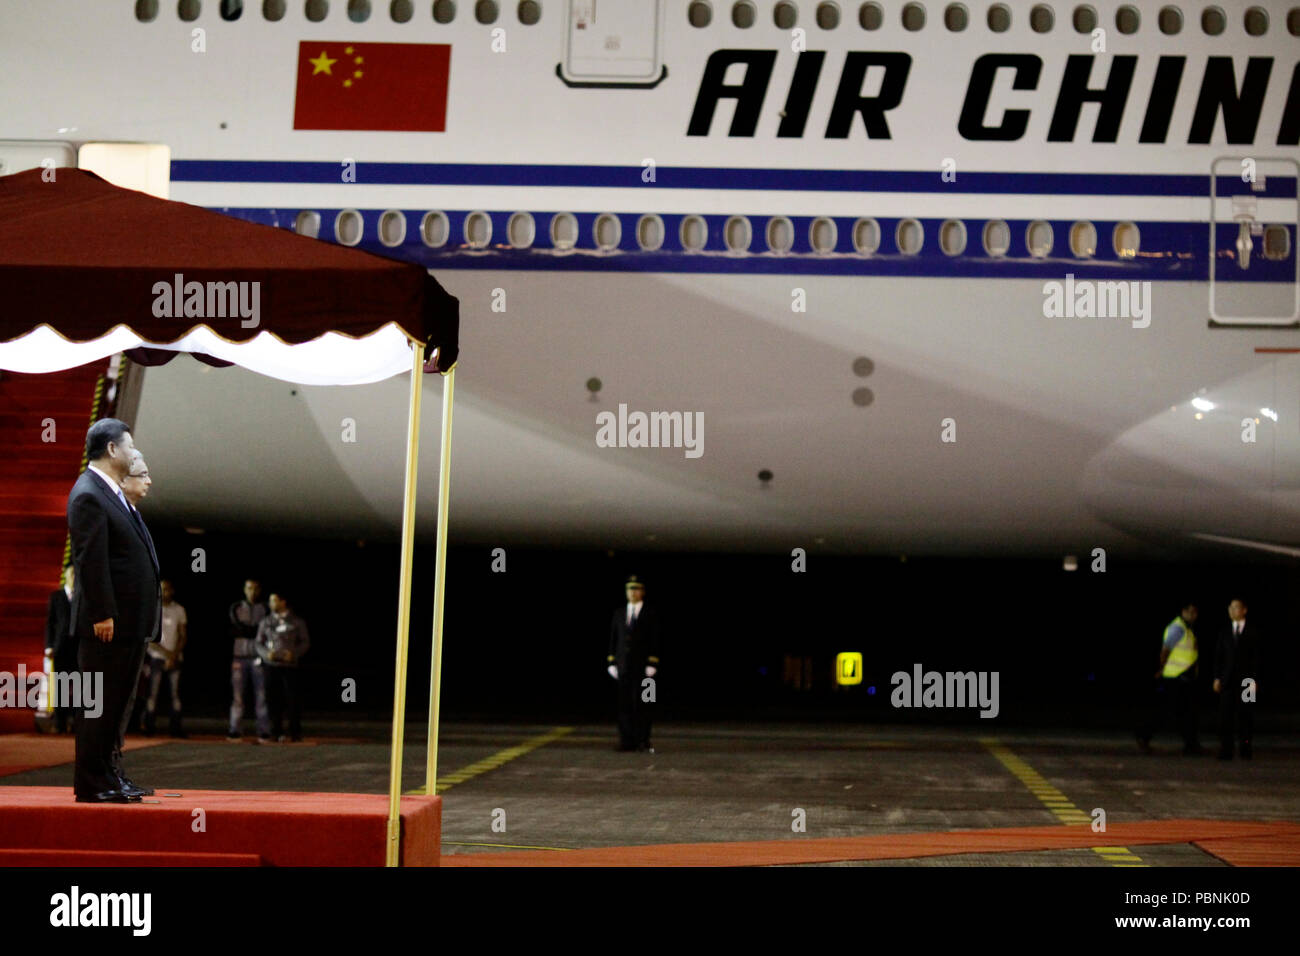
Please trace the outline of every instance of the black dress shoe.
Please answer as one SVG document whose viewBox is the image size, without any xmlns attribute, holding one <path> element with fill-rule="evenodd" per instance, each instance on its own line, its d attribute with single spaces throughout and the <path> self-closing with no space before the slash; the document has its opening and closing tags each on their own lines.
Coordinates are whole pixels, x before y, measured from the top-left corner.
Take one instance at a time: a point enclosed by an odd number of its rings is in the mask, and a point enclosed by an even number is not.
<svg viewBox="0 0 1300 956">
<path fill-rule="evenodd" d="M 119 790 L 111 790 L 93 794 L 77 794 L 75 802 L 98 803 L 124 803 L 139 802 L 140 797 L 127 794 Z"/>
<path fill-rule="evenodd" d="M 120 791 L 129 796 L 134 796 L 138 797 L 154 795 L 155 791 L 153 788 L 140 786 L 135 784 L 127 778 L 121 778 L 121 784 Z"/>
</svg>

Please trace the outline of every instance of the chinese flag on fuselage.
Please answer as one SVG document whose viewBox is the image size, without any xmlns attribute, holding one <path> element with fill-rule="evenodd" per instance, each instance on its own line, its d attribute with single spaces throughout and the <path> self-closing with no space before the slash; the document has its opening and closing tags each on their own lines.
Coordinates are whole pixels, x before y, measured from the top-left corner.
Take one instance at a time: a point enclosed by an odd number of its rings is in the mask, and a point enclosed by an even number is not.
<svg viewBox="0 0 1300 956">
<path fill-rule="evenodd" d="M 444 132 L 445 128 L 450 52 L 449 44 L 363 43 L 304 41 L 299 44 L 294 130 L 410 131 Z"/>
</svg>

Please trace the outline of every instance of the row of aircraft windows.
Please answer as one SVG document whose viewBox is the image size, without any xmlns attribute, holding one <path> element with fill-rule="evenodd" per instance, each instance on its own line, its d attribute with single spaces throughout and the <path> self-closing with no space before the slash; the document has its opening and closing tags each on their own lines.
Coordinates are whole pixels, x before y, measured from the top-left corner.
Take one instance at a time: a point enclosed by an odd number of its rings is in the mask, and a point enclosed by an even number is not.
<svg viewBox="0 0 1300 956">
<path fill-rule="evenodd" d="M 730 7 L 731 24 L 744 30 L 755 26 L 760 17 L 756 0 L 735 0 Z M 841 4 L 832 0 L 823 0 L 814 7 L 813 20 L 821 30 L 835 30 L 842 22 Z M 1228 27 L 1228 16 L 1220 6 L 1207 6 L 1200 11 L 1200 28 L 1205 35 L 1221 36 Z M 778 0 L 772 7 L 772 23 L 781 30 L 795 29 L 799 21 L 799 4 L 793 0 Z M 942 9 L 942 24 L 951 32 L 964 31 L 971 23 L 970 9 L 964 3 L 949 3 Z M 1270 26 L 1269 14 L 1262 6 L 1250 6 L 1242 14 L 1243 30 L 1251 36 L 1265 36 Z M 883 5 L 873 0 L 859 5 L 856 16 L 862 29 L 872 31 L 882 28 L 886 15 Z M 1097 9 L 1084 3 L 1073 8 L 1070 21 L 1076 32 L 1089 34 L 1101 25 Z M 900 7 L 901 24 L 907 31 L 923 30 L 928 20 L 926 4 L 910 1 Z M 1162 34 L 1175 35 L 1182 32 L 1185 18 L 1181 8 L 1171 5 L 1160 8 L 1155 21 Z M 1056 15 L 1051 5 L 1039 3 L 1030 8 L 1027 21 L 1035 33 L 1048 33 L 1055 27 Z M 1013 20 L 1012 8 L 1006 2 L 989 5 L 986 17 L 988 29 L 998 34 L 1010 30 Z M 1136 34 L 1141 26 L 1141 11 L 1127 3 L 1115 11 L 1115 28 L 1122 34 Z M 691 0 L 686 10 L 689 24 L 700 29 L 713 23 L 713 0 Z M 476 22 L 483 24 L 497 23 L 503 5 L 497 0 L 463 0 L 472 7 Z M 339 0 L 351 22 L 365 22 L 372 16 L 373 0 Z M 520 24 L 532 25 L 541 21 L 541 0 L 519 0 L 515 11 Z M 457 0 L 433 0 L 431 11 L 434 22 L 449 24 L 457 17 Z M 389 0 L 389 15 L 394 22 L 406 23 L 415 16 L 415 0 Z M 330 0 L 303 0 L 304 17 L 311 22 L 323 22 L 329 14 Z M 289 0 L 261 0 L 262 14 L 267 21 L 280 21 L 286 14 Z M 227 21 L 239 20 L 244 10 L 244 0 L 216 0 L 220 16 Z M 160 0 L 135 0 L 136 19 L 148 23 L 158 16 Z M 178 0 L 177 11 L 180 20 L 193 21 L 201 16 L 202 0 Z M 1289 34 L 1300 37 L 1300 7 L 1294 7 L 1285 16 Z"/>
<path fill-rule="evenodd" d="M 949 32 L 963 32 L 971 23 L 970 9 L 964 3 L 950 3 L 943 7 L 942 23 Z M 840 4 L 831 0 L 816 3 L 813 15 L 815 25 L 824 31 L 840 27 L 842 16 Z M 784 30 L 793 29 L 799 22 L 799 5 L 793 0 L 778 0 L 771 10 L 774 26 Z M 903 28 L 914 32 L 924 29 L 928 19 L 926 5 L 918 1 L 901 4 L 900 17 Z M 1040 3 L 1029 9 L 1028 23 L 1035 33 L 1049 33 L 1056 26 L 1056 15 L 1052 5 Z M 1205 35 L 1218 36 L 1226 32 L 1228 16 L 1219 6 L 1207 6 L 1201 11 L 1200 24 Z M 1091 34 L 1102 22 L 1094 7 L 1084 4 L 1074 7 L 1070 22 L 1077 33 Z M 989 30 L 998 34 L 1009 30 L 1013 21 L 1012 8 L 1006 3 L 994 3 L 987 8 L 986 20 Z M 882 28 L 886 16 L 882 3 L 866 2 L 858 6 L 857 19 L 862 29 L 872 31 Z M 757 4 L 752 0 L 736 0 L 731 6 L 731 23 L 745 30 L 758 22 Z M 1184 28 L 1184 14 L 1178 6 L 1162 7 L 1156 18 L 1157 27 L 1166 35 L 1177 35 Z M 1134 5 L 1126 4 L 1116 8 L 1115 27 L 1122 34 L 1136 34 L 1141 26 L 1141 13 Z M 1252 6 L 1243 13 L 1244 31 L 1252 36 L 1263 36 L 1269 28 L 1269 14 L 1262 6 Z M 689 22 L 698 29 L 709 26 L 713 19 L 713 3 L 709 0 L 691 0 L 687 10 Z M 1291 35 L 1300 35 L 1300 6 L 1288 11 L 1286 22 Z"/>
<path fill-rule="evenodd" d="M 591 230 L 591 247 L 600 251 L 615 251 L 622 242 L 622 220 L 617 214 L 607 213 L 595 217 Z M 723 224 L 722 237 L 726 251 L 739 254 L 750 252 L 754 237 L 753 226 L 748 216 L 732 216 Z M 578 220 L 572 213 L 557 213 L 550 219 L 549 234 L 552 247 L 563 252 L 577 248 L 580 238 Z M 451 239 L 450 220 L 443 211 L 429 211 L 420 219 L 419 239 L 428 248 L 443 248 Z M 1098 228 L 1091 221 L 1078 221 L 1068 229 L 1068 249 L 1074 257 L 1087 260 L 1097 254 Z M 507 221 L 504 245 L 517 249 L 531 248 L 536 238 L 536 221 L 529 212 L 515 212 Z M 795 226 L 788 217 L 769 217 L 764 230 L 767 251 L 776 254 L 791 253 L 795 239 Z M 1011 248 L 1012 228 L 1005 220 L 988 220 L 982 228 L 981 242 L 985 255 L 1004 258 Z M 830 217 L 816 217 L 808 226 L 808 245 L 814 253 L 833 253 L 839 246 L 838 224 Z M 475 211 L 464 217 L 463 244 L 473 249 L 486 249 L 493 241 L 492 219 L 485 211 Z M 894 247 L 904 255 L 919 255 L 926 239 L 923 223 L 910 217 L 898 221 L 894 231 Z M 859 218 L 850 229 L 854 252 L 870 256 L 881 249 L 882 229 L 875 218 Z M 1051 223 L 1037 219 L 1026 226 L 1024 241 L 1031 258 L 1045 258 L 1051 255 L 1056 241 Z M 708 246 L 709 226 L 701 215 L 684 216 L 678 229 L 680 247 L 687 252 L 701 252 Z M 335 241 L 353 247 L 364 239 L 364 221 L 360 211 L 345 208 L 336 214 L 333 228 Z M 637 244 L 642 251 L 658 251 L 665 242 L 665 223 L 660 215 L 640 215 L 634 230 Z M 937 230 L 938 247 L 947 256 L 959 256 L 966 252 L 968 237 L 966 222 L 954 219 L 944 221 Z M 378 218 L 377 238 L 384 246 L 397 247 L 407 241 L 407 216 L 399 210 L 388 210 Z M 1134 258 L 1140 253 L 1141 239 L 1139 225 L 1125 221 L 1114 225 L 1110 242 L 1117 258 Z M 1268 225 L 1262 235 L 1262 255 L 1268 260 L 1286 260 L 1291 252 L 1290 230 L 1285 225 Z M 303 211 L 297 215 L 293 229 L 304 236 L 319 237 L 322 216 L 316 211 Z"/>
<path fill-rule="evenodd" d="M 383 0 L 339 0 L 339 5 L 345 7 L 348 19 L 355 23 L 368 22 L 376 5 L 382 6 Z M 474 17 L 480 24 L 492 24 L 497 22 L 502 4 L 496 0 L 472 0 Z M 540 21 L 542 12 L 541 0 L 518 0 L 516 14 L 520 24 L 533 25 Z M 415 0 L 392 0 L 388 4 L 389 15 L 394 22 L 405 23 L 415 17 Z M 438 24 L 449 24 L 456 18 L 457 0 L 433 0 L 432 17 Z M 322 22 L 329 16 L 330 0 L 303 0 L 304 17 L 310 22 Z M 289 0 L 262 0 L 261 7 L 264 20 L 275 22 L 285 18 Z M 217 0 L 218 12 L 224 21 L 240 20 L 245 8 L 244 0 Z M 202 14 L 202 0 L 177 0 L 177 14 L 182 21 L 196 21 Z M 160 0 L 135 0 L 135 16 L 140 22 L 151 22 L 158 16 Z"/>
</svg>

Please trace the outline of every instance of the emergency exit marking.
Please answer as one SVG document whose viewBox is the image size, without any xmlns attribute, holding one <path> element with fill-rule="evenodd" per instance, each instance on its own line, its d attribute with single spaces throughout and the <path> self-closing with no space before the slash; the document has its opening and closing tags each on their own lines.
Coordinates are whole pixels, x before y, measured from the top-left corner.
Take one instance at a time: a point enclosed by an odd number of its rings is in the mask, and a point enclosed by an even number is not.
<svg viewBox="0 0 1300 956">
<path fill-rule="evenodd" d="M 837 655 L 836 664 L 836 680 L 839 685 L 853 685 L 860 684 L 862 680 L 862 656 L 860 652 L 842 652 Z"/>
</svg>

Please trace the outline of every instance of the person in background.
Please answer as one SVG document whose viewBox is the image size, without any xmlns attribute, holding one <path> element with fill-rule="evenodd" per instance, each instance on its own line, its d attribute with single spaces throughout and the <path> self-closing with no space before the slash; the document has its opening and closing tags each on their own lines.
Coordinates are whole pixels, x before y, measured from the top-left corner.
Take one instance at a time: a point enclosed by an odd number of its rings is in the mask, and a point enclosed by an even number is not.
<svg viewBox="0 0 1300 956">
<path fill-rule="evenodd" d="M 610 626 L 607 671 L 618 683 L 618 724 L 620 741 L 616 749 L 623 751 L 638 750 L 654 754 L 650 739 L 651 719 L 650 704 L 645 698 L 646 687 L 642 682 L 655 677 L 659 663 L 660 625 L 655 606 L 644 604 L 645 585 L 632 575 L 625 584 L 626 604 L 614 611 Z"/>
<path fill-rule="evenodd" d="M 47 612 L 45 652 L 51 656 L 53 672 L 58 673 L 71 673 L 77 671 L 77 641 L 71 633 L 71 600 L 74 588 L 75 568 L 70 565 L 64 569 L 63 586 L 50 594 Z M 75 723 L 75 711 L 64 701 L 55 701 L 55 726 L 58 733 L 68 732 Z"/>
<path fill-rule="evenodd" d="M 128 718 L 118 742 L 119 752 L 124 744 L 124 738 L 127 727 L 144 730 L 145 705 L 148 697 L 149 686 L 148 650 L 156 645 L 152 640 L 146 647 L 146 652 L 141 661 L 141 665 L 132 686 L 130 705 L 128 709 Z M 152 482 L 147 465 L 138 449 L 132 456 L 127 477 L 121 485 L 125 497 L 132 507 L 137 509 L 142 500 L 147 496 L 151 488 Z"/>
<path fill-rule="evenodd" d="M 1189 603 L 1183 607 L 1179 615 L 1165 628 L 1160 654 L 1160 667 L 1156 673 L 1164 703 L 1158 698 L 1151 709 L 1146 723 L 1138 732 L 1138 747 L 1145 753 L 1151 753 L 1150 741 L 1159 724 L 1163 711 L 1171 705 L 1184 743 L 1183 755 L 1197 755 L 1203 753 L 1198 737 L 1196 708 L 1198 647 L 1192 627 L 1198 616 L 1197 606 Z"/>
<path fill-rule="evenodd" d="M 262 621 L 256 642 L 257 666 L 264 676 L 259 685 L 257 710 L 259 739 L 265 742 L 273 738 L 283 743 L 286 739 L 282 732 L 284 719 L 287 715 L 289 738 L 295 742 L 302 740 L 299 662 L 310 646 L 307 624 L 292 609 L 281 592 L 270 595 L 270 612 Z"/>
<path fill-rule="evenodd" d="M 174 600 L 174 587 L 168 579 L 161 582 L 162 607 L 161 640 L 147 647 L 147 657 L 149 688 L 144 724 L 146 735 L 152 736 L 156 728 L 156 709 L 158 696 L 163 677 L 167 676 L 171 701 L 169 736 L 181 738 L 186 736 L 182 727 L 182 706 L 179 690 L 183 650 L 187 641 L 187 614 L 185 608 Z"/>
<path fill-rule="evenodd" d="M 1256 626 L 1247 622 L 1248 607 L 1242 599 L 1233 599 L 1228 606 L 1229 624 L 1221 630 L 1216 647 L 1213 691 L 1220 696 L 1220 739 L 1219 760 L 1231 760 L 1234 754 L 1234 730 L 1242 760 L 1253 757 L 1253 727 L 1256 702 L 1259 634 Z"/>
<path fill-rule="evenodd" d="M 255 645 L 260 625 L 268 613 L 268 607 L 261 600 L 260 582 L 253 578 L 247 578 L 243 587 L 244 598 L 232 604 L 228 610 L 229 632 L 232 642 L 232 659 L 231 670 L 232 694 L 227 737 L 231 740 L 241 739 L 242 721 L 251 684 L 256 700 L 264 700 L 264 690 L 258 690 L 256 685 L 262 678 L 260 671 L 253 666 L 257 656 Z M 259 712 L 259 721 L 263 718 Z"/>
</svg>

